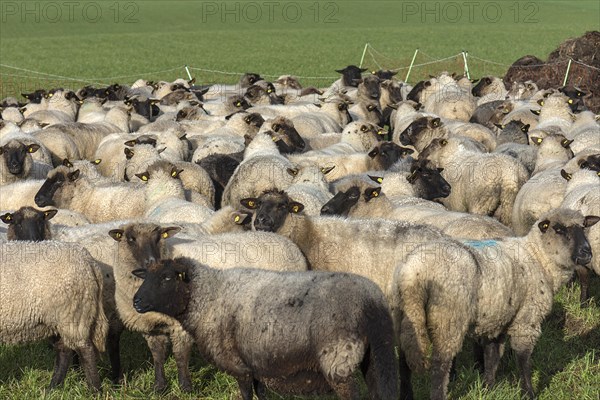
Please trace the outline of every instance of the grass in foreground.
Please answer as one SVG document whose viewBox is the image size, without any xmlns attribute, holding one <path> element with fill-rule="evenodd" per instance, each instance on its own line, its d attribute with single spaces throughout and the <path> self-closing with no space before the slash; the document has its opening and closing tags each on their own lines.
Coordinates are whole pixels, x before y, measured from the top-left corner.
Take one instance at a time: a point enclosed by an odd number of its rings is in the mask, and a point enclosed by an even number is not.
<svg viewBox="0 0 600 400">
<path fill-rule="evenodd" d="M 600 280 L 596 276 L 592 283 L 590 292 L 596 296 L 589 308 L 581 309 L 578 304 L 579 289 L 563 288 L 555 299 L 553 310 L 543 325 L 542 336 L 536 346 L 533 356 L 533 383 L 540 400 L 598 400 L 600 375 L 600 309 L 598 300 L 600 292 Z M 175 361 L 170 356 L 166 368 L 169 387 L 166 393 L 158 394 L 152 392 L 154 377 L 151 356 L 142 338 L 138 334 L 125 333 L 122 339 L 122 360 L 126 378 L 121 386 L 113 386 L 104 378 L 102 399 L 149 399 L 154 400 L 231 399 L 237 396 L 237 385 L 232 378 L 205 363 L 195 353 L 190 366 L 194 387 L 194 394 L 182 394 L 178 388 Z M 10 400 L 21 400 L 45 398 L 51 400 L 67 399 L 82 400 L 93 397 L 86 387 L 83 372 L 75 370 L 70 371 L 63 387 L 48 393 L 45 389 L 50 381 L 53 363 L 53 352 L 44 341 L 35 345 L 21 346 L 0 346 L 0 398 Z M 450 386 L 450 398 L 470 400 L 520 400 L 519 377 L 515 360 L 508 347 L 497 374 L 497 386 L 490 390 L 484 387 L 482 379 L 472 366 L 472 354 L 468 340 L 458 358 L 458 378 Z M 416 376 L 413 382 L 417 399 L 424 399 L 429 397 L 429 380 L 427 376 Z M 106 377 L 110 368 L 104 356 L 99 366 L 101 376 Z M 287 399 L 273 393 L 269 396 L 274 400 Z"/>
</svg>

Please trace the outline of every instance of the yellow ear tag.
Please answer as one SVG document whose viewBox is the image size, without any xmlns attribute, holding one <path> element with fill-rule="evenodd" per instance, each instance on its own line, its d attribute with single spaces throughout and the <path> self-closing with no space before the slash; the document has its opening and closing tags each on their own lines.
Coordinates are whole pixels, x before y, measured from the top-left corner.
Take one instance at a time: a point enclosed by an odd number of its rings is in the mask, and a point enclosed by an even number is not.
<svg viewBox="0 0 600 400">
<path fill-rule="evenodd" d="M 94 164 L 100 164 L 102 161 L 102 159 L 100 158 L 98 158 L 94 160 Z"/>
<path fill-rule="evenodd" d="M 241 106 L 241 102 L 236 102 L 236 104 L 234 104 L 238 107 Z"/>
<path fill-rule="evenodd" d="M 544 100 L 540 101 L 539 105 L 540 103 L 540 106 L 542 106 L 544 105 L 544 101 L 542 101 Z"/>
<path fill-rule="evenodd" d="M 49 93 L 48 97 L 53 97 L 53 93 Z"/>
<path fill-rule="evenodd" d="M 273 142 L 276 142 L 278 140 L 276 139 L 278 138 L 274 137 L 272 138 Z"/>
<path fill-rule="evenodd" d="M 171 175 L 173 177 L 177 177 L 177 171 L 173 171 Z"/>
<path fill-rule="evenodd" d="M 570 98 L 568 101 L 569 104 L 572 104 L 573 102 L 572 98 L 571 100 Z"/>
<path fill-rule="evenodd" d="M 148 181 L 148 176 L 144 175 L 142 177 L 143 182 L 144 181 Z"/>
<path fill-rule="evenodd" d="M 539 144 L 543 142 L 543 139 L 541 138 L 536 138 L 536 142 Z"/>
<path fill-rule="evenodd" d="M 375 192 L 372 192 L 372 197 L 378 197 L 379 193 L 377 191 L 373 191 Z"/>
<path fill-rule="evenodd" d="M 293 206 L 293 207 L 292 209 L 294 213 L 298 213 L 299 211 L 299 207 L 297 206 Z"/>
<path fill-rule="evenodd" d="M 6 221 L 11 221 L 12 220 L 12 216 L 10 215 L 8 215 L 5 217 Z"/>
<path fill-rule="evenodd" d="M 600 178 L 600 170 L 598 173 L 597 171 L 597 176 L 599 176 Z"/>
<path fill-rule="evenodd" d="M 163 232 L 162 237 L 164 238 L 168 238 L 169 236 L 168 232 Z"/>
<path fill-rule="evenodd" d="M 381 135 L 385 133 L 381 130 L 379 130 L 378 129 L 377 134 Z"/>
<path fill-rule="evenodd" d="M 236 215 L 234 219 L 234 222 L 238 223 L 240 220 L 240 216 L 238 215 Z"/>
<path fill-rule="evenodd" d="M 549 224 L 545 223 L 547 224 L 543 224 L 542 228 L 543 226 L 543 229 L 547 229 L 549 226 Z"/>
<path fill-rule="evenodd" d="M 119 240 L 122 236 L 122 234 L 121 233 L 116 233 L 115 237 L 116 236 Z"/>
<path fill-rule="evenodd" d="M 268 88 L 267 93 L 271 94 L 269 93 L 272 93 L 272 91 L 273 90 L 269 89 Z"/>
<path fill-rule="evenodd" d="M 247 206 L 254 207 L 255 203 L 254 201 L 249 201 L 248 204 L 249 205 Z"/>
<path fill-rule="evenodd" d="M 383 178 L 379 177 L 378 179 L 377 177 L 377 182 L 380 183 L 384 182 L 383 181 Z"/>
</svg>

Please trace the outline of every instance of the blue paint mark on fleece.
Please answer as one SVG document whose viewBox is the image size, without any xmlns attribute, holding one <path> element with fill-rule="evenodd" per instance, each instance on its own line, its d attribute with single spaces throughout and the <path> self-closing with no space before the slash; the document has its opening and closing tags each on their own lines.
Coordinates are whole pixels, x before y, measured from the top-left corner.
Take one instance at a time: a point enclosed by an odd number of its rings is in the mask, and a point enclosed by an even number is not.
<svg viewBox="0 0 600 400">
<path fill-rule="evenodd" d="M 497 240 L 465 240 L 461 242 L 465 244 L 465 245 L 478 249 L 483 249 L 483 248 L 496 246 L 498 242 Z"/>
</svg>

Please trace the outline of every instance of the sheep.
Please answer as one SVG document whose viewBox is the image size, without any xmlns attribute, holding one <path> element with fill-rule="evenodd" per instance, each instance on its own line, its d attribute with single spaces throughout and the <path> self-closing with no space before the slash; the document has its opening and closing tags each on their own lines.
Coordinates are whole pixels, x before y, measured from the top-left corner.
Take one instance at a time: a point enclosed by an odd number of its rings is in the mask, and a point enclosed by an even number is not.
<svg viewBox="0 0 600 400">
<path fill-rule="evenodd" d="M 243 96 L 239 95 L 235 95 L 226 98 L 224 102 L 208 102 L 208 101 L 203 104 L 203 108 L 212 116 L 220 116 L 224 117 L 238 111 L 243 110 L 250 108 L 250 104 L 248 102 Z"/>
<path fill-rule="evenodd" d="M 0 146 L 0 185 L 4 185 L 25 179 L 31 175 L 34 162 L 31 155 L 41 147 L 34 143 L 29 145 L 22 140 L 12 139 Z"/>
<path fill-rule="evenodd" d="M 439 229 L 444 233 L 455 238 L 475 240 L 489 239 L 508 236 L 513 236 L 512 231 L 493 218 L 457 212 L 450 212 L 434 203 L 422 201 L 414 203 L 414 198 L 407 194 L 401 198 L 400 202 L 391 200 L 387 197 L 385 183 L 394 178 L 404 181 L 411 190 L 420 191 L 425 199 L 441 198 L 449 194 L 449 186 L 444 187 L 445 182 L 438 171 L 436 180 L 436 171 L 426 166 L 417 164 L 409 174 L 402 174 L 400 178 L 395 176 L 373 177 L 384 182 L 381 188 L 378 192 L 378 186 L 364 179 L 350 178 L 336 183 L 335 188 L 336 196 L 322 208 L 321 213 L 327 215 L 338 214 L 347 215 L 358 218 L 383 218 L 427 225 Z M 401 186 L 394 182 L 393 186 Z"/>
<path fill-rule="evenodd" d="M 362 100 L 356 102 L 353 106 L 349 108 L 349 112 L 352 120 L 355 121 L 369 122 L 369 123 L 382 126 L 384 122 L 382 110 L 378 101 L 372 101 Z"/>
<path fill-rule="evenodd" d="M 455 134 L 449 128 L 448 123 L 444 122 L 439 117 L 424 116 L 416 119 L 411 123 L 398 136 L 394 135 L 394 141 L 405 146 L 413 146 L 418 152 L 422 152 L 426 146 L 430 144 L 433 139 L 440 138 L 458 137 L 465 146 L 474 151 L 481 151 L 479 152 L 492 151 L 495 147 L 495 140 L 490 130 L 484 131 L 482 126 L 473 132 L 469 130 L 470 126 L 463 124 L 454 127 L 461 130 Z M 471 126 L 476 124 L 470 124 Z"/>
<path fill-rule="evenodd" d="M 41 102 L 39 107 L 34 107 L 30 104 L 26 105 L 23 113 L 24 117 L 35 119 L 41 123 L 52 124 L 69 123 L 74 121 L 79 107 L 82 102 L 73 91 L 59 89 L 48 91 L 44 96 L 45 101 Z"/>
<path fill-rule="evenodd" d="M 478 105 L 469 121 L 471 123 L 476 123 L 484 126 L 488 128 L 493 130 L 495 125 L 500 123 L 504 115 L 501 111 L 503 108 L 504 100 L 495 100 Z"/>
<path fill-rule="evenodd" d="M 100 380 L 96 366 L 96 351 L 104 351 L 108 325 L 101 302 L 103 285 L 101 272 L 87 251 L 78 245 L 53 241 L 39 242 L 18 241 L 0 244 L 0 257 L 2 264 L 0 284 L 0 294 L 2 301 L 0 324 L 0 342 L 4 344 L 19 344 L 59 336 L 55 346 L 57 352 L 54 370 L 50 384 L 50 388 L 61 385 L 65 378 L 73 349 L 79 353 L 88 385 L 96 391 L 101 391 Z M 27 301 L 22 300 L 26 294 Z"/>
<path fill-rule="evenodd" d="M 145 195 L 146 210 L 144 216 L 150 220 L 158 223 L 187 222 L 202 222 L 212 215 L 213 211 L 211 209 L 212 205 L 207 202 L 203 205 L 192 203 L 185 200 L 185 192 L 180 177 L 182 170 L 178 168 L 173 164 L 163 160 L 155 162 L 148 167 L 147 171 L 136 175 L 146 184 Z"/>
<path fill-rule="evenodd" d="M 187 363 L 191 346 L 190 337 L 183 332 L 176 321 L 156 315 L 148 315 L 142 318 L 131 310 L 131 301 L 139 283 L 129 272 L 160 258 L 164 240 L 176 234 L 180 227 L 162 227 L 155 224 L 121 221 L 114 222 L 61 230 L 54 235 L 63 241 L 80 243 L 87 249 L 102 268 L 105 288 L 103 295 L 104 308 L 109 318 L 110 326 L 107 345 L 111 366 L 111 380 L 116 383 L 122 378 L 119 344 L 121 334 L 124 328 L 141 332 L 146 340 L 154 358 L 155 378 L 154 390 L 160 391 L 166 387 L 164 372 L 164 365 L 169 335 L 172 340 L 179 373 L 179 382 L 182 390 L 187 391 L 192 390 Z"/>
<path fill-rule="evenodd" d="M 521 144 L 525 145 L 529 143 L 528 136 L 529 125 L 524 123 L 519 120 L 514 120 L 505 125 L 499 125 L 500 133 L 499 131 L 496 139 L 496 143 L 498 146 L 505 143 L 514 143 Z"/>
<path fill-rule="evenodd" d="M 406 261 L 394 274 L 392 314 L 400 336 L 401 358 L 405 357 L 411 370 L 422 371 L 426 365 L 425 354 L 431 342 L 433 349 L 431 360 L 431 399 L 446 399 L 451 362 L 460 349 L 468 331 L 485 341 L 485 381 L 488 386 L 493 386 L 505 336 L 509 336 L 512 349 L 516 352 L 517 363 L 520 369 L 522 391 L 530 398 L 535 398 L 531 380 L 531 353 L 540 334 L 542 321 L 551 311 L 554 296 L 562 284 L 568 281 L 576 265 L 586 266 L 591 261 L 592 253 L 583 229 L 593 226 L 600 218 L 593 216 L 585 217 L 578 212 L 564 209 L 557 209 L 543 215 L 526 236 L 468 243 L 468 247 L 452 244 L 442 248 L 433 244 L 426 244 L 409 256 Z M 401 370 L 401 382 L 410 380 L 410 373 Z"/>
<path fill-rule="evenodd" d="M 359 152 L 367 152 L 383 140 L 383 132 L 381 128 L 376 125 L 364 121 L 362 122 L 352 122 L 345 126 L 342 132 L 340 142 L 320 150 L 314 150 L 303 153 L 307 156 L 323 155 L 348 154 Z"/>
<path fill-rule="evenodd" d="M 342 92 L 346 91 L 351 95 L 355 92 L 359 82 L 361 78 L 361 73 L 367 71 L 367 68 L 360 68 L 353 65 L 349 65 L 346 68 L 334 71 L 342 74 L 342 78 L 336 81 L 323 93 L 323 97 L 327 98 L 335 95 Z"/>
<path fill-rule="evenodd" d="M 521 163 L 509 156 L 501 154 L 485 154 L 469 151 L 456 137 L 446 139 L 435 139 L 420 153 L 420 158 L 430 160 L 437 168 L 444 168 L 444 175 L 453 189 L 449 196 L 441 202 L 453 211 L 470 212 L 475 214 L 493 216 L 510 228 L 512 221 L 513 207 L 518 191 L 528 179 L 528 172 Z"/>
<path fill-rule="evenodd" d="M 268 132 L 282 154 L 289 154 L 298 151 L 302 151 L 305 147 L 305 143 L 304 141 L 295 128 L 292 120 L 282 116 L 280 116 L 266 120 L 262 125 L 258 133 Z"/>
<path fill-rule="evenodd" d="M 329 191 L 327 182 L 324 177 L 333 170 L 334 166 L 321 166 L 317 163 L 313 161 L 303 161 L 296 164 L 296 166 L 286 171 L 293 176 L 292 185 L 285 190 L 293 201 L 301 202 L 305 207 L 303 212 L 307 215 L 318 215 L 323 205 L 329 201 L 333 196 Z"/>
<path fill-rule="evenodd" d="M 489 76 L 480 79 L 479 83 L 473 87 L 472 92 L 473 96 L 478 97 L 477 102 L 478 106 L 492 101 L 503 100 L 505 99 L 508 93 L 503 82 L 500 78 Z"/>
<path fill-rule="evenodd" d="M 585 112 L 578 113 L 574 122 L 565 136 L 573 139 L 574 141 L 571 146 L 575 154 L 585 149 L 594 148 L 600 152 L 600 125 L 598 124 L 599 118 L 591 112 L 585 110 Z"/>
<path fill-rule="evenodd" d="M 581 169 L 572 174 L 570 174 L 561 169 L 561 174 L 567 181 L 564 199 L 560 207 L 579 211 L 583 214 L 588 215 L 600 215 L 600 172 L 588 169 L 587 160 L 579 166 Z M 592 256 L 591 269 L 600 275 L 600 238 L 600 226 L 596 225 L 588 229 L 587 235 L 592 251 Z M 581 285 L 581 290 L 580 303 L 585 306 L 589 297 L 588 290 L 588 276 L 587 269 L 578 266 L 577 271 Z"/>
<path fill-rule="evenodd" d="M 22 207 L 16 211 L 0 215 L 0 220 L 8 225 L 7 236 L 7 240 L 11 241 L 16 240 L 21 240 L 36 241 L 49 240 L 51 237 L 50 227 L 48 221 L 57 214 L 58 210 L 54 209 L 50 209 L 45 211 L 38 210 L 32 207 Z"/>
<path fill-rule="evenodd" d="M 380 80 L 378 76 L 372 74 L 366 76 L 358 81 L 359 83 L 357 87 L 357 102 L 362 102 L 360 101 L 369 102 L 375 101 L 378 103 L 381 96 Z"/>
<path fill-rule="evenodd" d="M 551 127 L 559 127 L 563 133 L 568 132 L 573 122 L 574 117 L 569 107 L 568 101 L 572 101 L 566 95 L 559 93 L 555 93 L 543 99 L 538 100 L 537 103 L 541 106 L 538 123 L 534 129 L 545 130 Z"/>
<path fill-rule="evenodd" d="M 324 133 L 341 132 L 343 127 L 353 120 L 348 111 L 348 103 L 341 99 L 333 99 L 318 105 L 319 110 L 315 112 L 307 112 L 298 114 L 291 118 L 294 126 L 302 138 L 306 139 L 316 137 Z"/>
<path fill-rule="evenodd" d="M 568 173 L 572 173 L 581 167 L 588 157 L 585 155 L 578 156 L 571 159 L 561 160 L 556 160 L 552 165 L 531 177 L 522 187 L 516 197 L 513 209 L 512 222 L 512 227 L 517 235 L 525 235 L 534 222 L 539 218 L 541 214 L 552 209 L 559 207 L 564 197 L 566 182 L 561 176 L 561 169 L 565 169 Z M 590 165 L 589 169 L 598 169 L 598 166 Z"/>
<path fill-rule="evenodd" d="M 476 103 L 470 88 L 466 90 L 457 84 L 453 77 L 446 74 L 442 74 L 436 78 L 432 78 L 423 85 L 420 91 L 417 88 L 418 97 L 406 97 L 410 100 L 415 100 L 423 104 L 424 110 L 444 118 L 467 122 L 471 117 L 476 107 Z"/>
<path fill-rule="evenodd" d="M 263 133 L 259 133 L 248 145 L 245 151 L 244 158 L 238 166 L 231 177 L 224 190 L 222 200 L 222 205 L 238 206 L 240 200 L 246 197 L 253 196 L 257 196 L 265 190 L 273 188 L 285 189 L 291 185 L 293 177 L 286 172 L 288 168 L 293 168 L 292 163 L 287 159 L 281 155 L 276 145 L 269 134 Z"/>
<path fill-rule="evenodd" d="M 89 178 L 82 177 L 79 170 L 71 171 L 66 167 L 60 166 L 53 170 L 35 196 L 35 202 L 37 206 L 42 207 L 53 205 L 63 208 L 68 208 L 83 214 L 93 223 L 133 217 L 139 217 L 144 214 L 146 207 L 144 196 L 144 188 L 127 183 L 120 184 L 114 183 L 101 183 L 95 186 Z"/>
<path fill-rule="evenodd" d="M 241 204 L 246 208 L 256 210 L 252 219 L 252 230 L 275 232 L 288 238 L 297 245 L 306 257 L 311 269 L 316 270 L 348 272 L 357 274 L 373 280 L 386 295 L 390 295 L 389 286 L 393 270 L 417 244 L 427 241 L 438 241 L 451 240 L 437 230 L 421 225 L 408 224 L 397 221 L 375 220 L 347 220 L 336 217 L 310 217 L 301 214 L 303 207 L 301 203 L 291 201 L 286 192 L 268 191 L 255 198 L 242 199 Z"/>
<path fill-rule="evenodd" d="M 519 120 L 526 124 L 530 124 L 530 131 L 537 127 L 539 119 L 540 106 L 536 102 L 528 100 L 524 101 L 506 100 L 500 108 L 502 114 L 502 118 L 500 124 L 505 125 L 514 120 Z"/>
<path fill-rule="evenodd" d="M 308 272 L 286 273 L 246 269 L 216 270 L 185 258 L 163 260 L 135 273 L 144 280 L 134 299 L 134 307 L 139 313 L 158 312 L 177 318 L 188 331 L 192 333 L 203 357 L 234 377 L 238 383 L 242 400 L 251 400 L 255 392 L 260 400 L 266 399 L 266 387 L 285 394 L 316 394 L 332 391 L 341 398 L 359 398 L 360 391 L 353 375 L 361 364 L 366 366 L 362 370 L 371 398 L 394 399 L 399 397 L 397 373 L 393 344 L 393 329 L 389 311 L 380 289 L 367 279 L 348 274 Z M 239 323 L 246 329 L 230 329 Z"/>
<path fill-rule="evenodd" d="M 55 166 L 64 158 L 73 159 L 92 159 L 100 142 L 109 134 L 119 132 L 129 132 L 129 120 L 130 116 L 129 111 L 119 107 L 114 107 L 108 111 L 104 121 L 100 123 L 90 124 L 80 123 L 62 124 L 54 125 L 35 134 L 36 138 L 41 141 L 52 153 Z"/>
<path fill-rule="evenodd" d="M 367 154 L 363 153 L 328 155 L 310 154 L 306 153 L 287 157 L 293 162 L 313 161 L 326 168 L 335 167 L 325 175 L 326 182 L 332 182 L 345 176 L 363 173 L 370 171 L 390 169 L 396 163 L 410 158 L 410 156 L 414 151 L 409 148 L 399 146 L 395 143 L 391 142 L 382 141 L 369 150 Z"/>
</svg>

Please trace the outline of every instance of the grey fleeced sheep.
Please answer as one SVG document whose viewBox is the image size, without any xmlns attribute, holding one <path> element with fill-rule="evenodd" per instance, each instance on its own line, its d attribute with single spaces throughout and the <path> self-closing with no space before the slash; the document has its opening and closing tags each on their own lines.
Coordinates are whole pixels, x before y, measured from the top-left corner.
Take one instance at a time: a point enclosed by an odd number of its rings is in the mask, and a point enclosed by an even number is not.
<svg viewBox="0 0 600 400">
<path fill-rule="evenodd" d="M 266 387 L 285 394 L 316 394 L 332 391 L 341 398 L 358 398 L 360 392 L 354 375 L 361 363 L 369 394 L 374 398 L 391 400 L 399 397 L 392 323 L 386 302 L 379 288 L 368 280 L 354 275 L 316 272 L 286 273 L 248 269 L 215 270 L 185 258 L 165 260 L 136 273 L 145 279 L 134 300 L 135 309 L 140 313 L 158 312 L 176 316 L 187 330 L 193 334 L 202 356 L 237 379 L 242 399 L 250 400 L 255 392 L 260 400 L 266 399 Z"/>
<path fill-rule="evenodd" d="M 101 272 L 87 251 L 77 245 L 51 241 L 37 243 L 16 241 L 9 243 L 0 243 L 0 258 L 2 262 L 0 285 L 0 342 L 7 344 L 25 343 L 58 336 L 56 361 L 50 387 L 60 385 L 64 381 L 71 358 L 73 349 L 79 353 L 88 384 L 96 390 L 100 391 L 100 379 L 96 365 L 96 351 L 104 351 L 108 326 L 102 305 L 102 289 L 103 285 Z"/>
<path fill-rule="evenodd" d="M 402 322 L 396 326 L 400 334 L 401 358 L 405 356 L 411 369 L 421 371 L 427 366 L 426 357 L 430 342 L 433 348 L 431 360 L 432 387 L 431 398 L 437 400 L 446 399 L 451 362 L 461 348 L 464 337 L 470 332 L 485 341 L 485 381 L 488 386 L 493 386 L 505 336 L 509 336 L 512 349 L 516 352 L 517 363 L 521 371 L 521 383 L 524 394 L 534 398 L 531 376 L 531 354 L 540 335 L 542 322 L 551 310 L 554 296 L 562 284 L 568 281 L 577 265 L 587 265 L 593 256 L 583 230 L 599 221 L 599 217 L 584 217 L 578 212 L 559 208 L 544 215 L 525 237 L 505 238 L 499 240 L 467 242 L 468 247 L 452 244 L 443 247 L 427 244 L 415 251 L 395 273 L 393 294 L 396 298 L 392 303 L 393 320 Z M 410 379 L 410 374 L 401 377 L 402 383 Z"/>
</svg>

